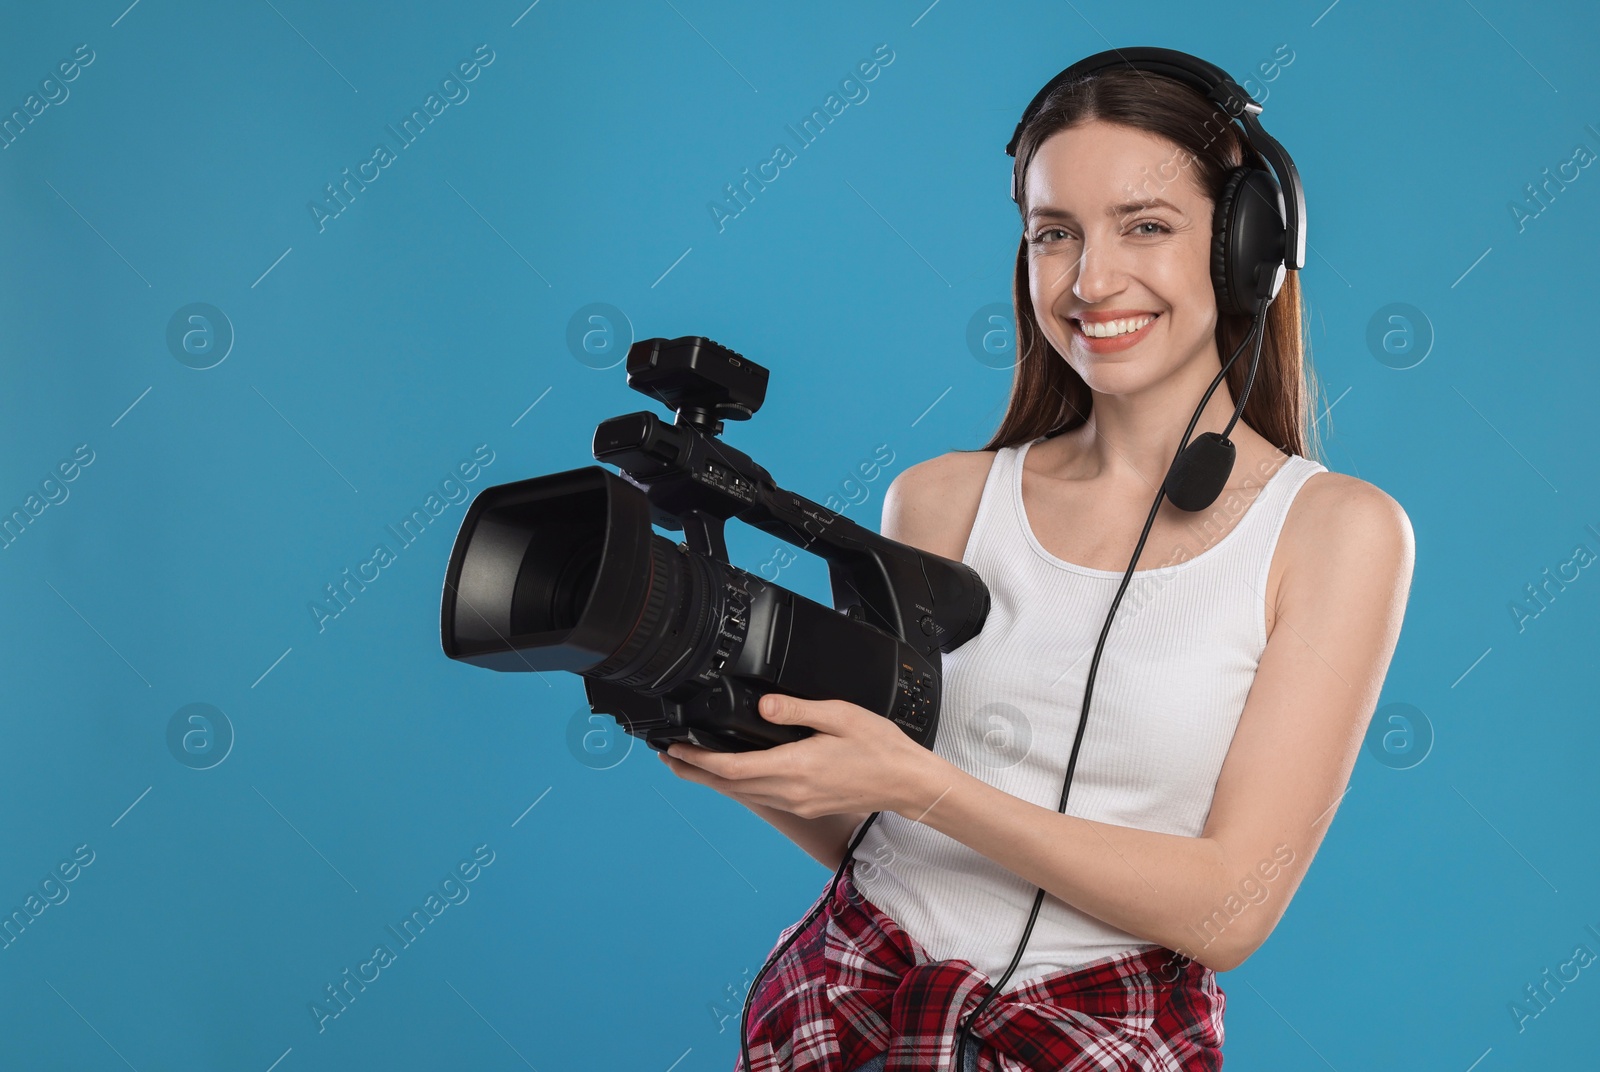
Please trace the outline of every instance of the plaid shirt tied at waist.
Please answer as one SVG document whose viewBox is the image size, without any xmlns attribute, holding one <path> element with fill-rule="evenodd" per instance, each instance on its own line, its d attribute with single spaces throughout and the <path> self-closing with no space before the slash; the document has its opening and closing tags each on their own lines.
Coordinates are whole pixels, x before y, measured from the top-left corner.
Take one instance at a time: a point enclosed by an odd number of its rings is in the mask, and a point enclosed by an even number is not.
<svg viewBox="0 0 1600 1072">
<path fill-rule="evenodd" d="M 962 1021 L 992 989 L 989 978 L 963 959 L 938 961 L 854 887 L 854 859 L 841 877 L 831 904 L 764 975 L 749 1009 L 751 1070 L 738 1057 L 734 1072 L 852 1072 L 879 1054 L 887 1053 L 886 1072 L 941 1072 L 954 1069 L 955 1036 Z M 969 1032 L 979 1043 L 978 1072 L 1216 1072 L 1222 1065 L 1224 995 L 1212 969 L 1159 947 L 1047 975 L 992 1000 Z M 803 917 L 781 933 L 774 951 L 799 927 Z"/>
</svg>

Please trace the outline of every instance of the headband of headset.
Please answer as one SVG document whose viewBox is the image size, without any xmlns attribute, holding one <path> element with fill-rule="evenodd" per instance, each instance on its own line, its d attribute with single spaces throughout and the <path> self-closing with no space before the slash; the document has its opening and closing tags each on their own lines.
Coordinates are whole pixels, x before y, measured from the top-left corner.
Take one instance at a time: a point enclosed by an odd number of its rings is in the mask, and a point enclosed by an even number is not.
<svg viewBox="0 0 1600 1072">
<path fill-rule="evenodd" d="M 1283 147 L 1263 129 L 1257 117 L 1263 108 L 1221 68 L 1188 53 L 1159 47 L 1132 47 L 1099 52 L 1075 63 L 1050 80 L 1029 103 L 1004 151 L 1013 158 L 1023 129 L 1056 87 L 1096 71 L 1116 67 L 1126 67 L 1166 76 L 1196 88 L 1242 126 L 1250 145 L 1267 161 L 1276 175 L 1285 208 L 1285 268 L 1298 271 L 1305 266 L 1304 194 L 1295 165 Z M 1012 169 L 1011 194 L 1013 202 L 1019 201 L 1016 169 Z"/>
</svg>

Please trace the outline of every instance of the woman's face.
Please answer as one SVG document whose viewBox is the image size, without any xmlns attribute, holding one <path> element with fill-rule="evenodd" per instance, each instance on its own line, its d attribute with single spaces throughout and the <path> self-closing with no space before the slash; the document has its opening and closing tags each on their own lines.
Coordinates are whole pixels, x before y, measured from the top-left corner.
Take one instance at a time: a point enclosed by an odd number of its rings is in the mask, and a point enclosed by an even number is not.
<svg viewBox="0 0 1600 1072">
<path fill-rule="evenodd" d="M 1216 300 L 1210 275 L 1213 203 L 1198 187 L 1191 155 L 1170 142 L 1134 128 L 1094 119 L 1054 134 L 1041 143 L 1026 172 L 1024 237 L 1027 241 L 1030 292 L 1035 314 L 1047 339 L 1097 393 L 1129 394 L 1162 380 L 1197 358 L 1215 357 Z M 1088 338 L 1079 318 L 1104 324 L 1108 314 L 1132 327 L 1154 315 L 1150 324 L 1128 336 Z"/>
</svg>

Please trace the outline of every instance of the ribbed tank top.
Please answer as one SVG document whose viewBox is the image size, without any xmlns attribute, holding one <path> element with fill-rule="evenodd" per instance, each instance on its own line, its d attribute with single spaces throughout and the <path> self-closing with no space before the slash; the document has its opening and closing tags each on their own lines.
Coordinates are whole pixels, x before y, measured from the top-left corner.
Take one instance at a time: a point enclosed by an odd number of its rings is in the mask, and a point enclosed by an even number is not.
<svg viewBox="0 0 1600 1072">
<path fill-rule="evenodd" d="M 1186 561 L 1136 569 L 1106 637 L 1066 814 L 1108 823 L 1192 837 L 1203 831 L 1219 774 L 1267 641 L 1265 596 L 1272 555 L 1293 498 L 1306 480 L 1326 467 L 1292 454 L 1275 471 L 1244 475 L 1254 499 L 1229 488 L 1196 520 L 1205 535 L 1185 540 Z M 956 766 L 1005 792 L 1056 811 L 1096 641 L 1124 571 L 1088 568 L 1056 558 L 1041 545 L 1025 516 L 1020 480 L 1027 449 L 1041 439 L 996 451 L 962 560 L 979 572 L 991 593 L 991 609 L 980 634 L 943 658 L 941 719 L 933 751 Z M 963 959 L 994 981 L 1005 973 L 1027 921 L 1038 887 L 930 826 L 884 811 L 854 852 L 856 886 L 937 960 Z M 1006 985 L 1006 994 L 1039 977 L 1156 945 L 1095 918 L 1047 892 L 1018 968 Z"/>
</svg>

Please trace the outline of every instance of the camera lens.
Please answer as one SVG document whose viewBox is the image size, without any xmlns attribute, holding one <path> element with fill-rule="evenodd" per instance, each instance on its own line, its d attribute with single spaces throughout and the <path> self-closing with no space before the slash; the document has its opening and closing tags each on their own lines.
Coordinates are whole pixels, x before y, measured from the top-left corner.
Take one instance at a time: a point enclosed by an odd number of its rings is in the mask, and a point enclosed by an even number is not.
<svg viewBox="0 0 1600 1072">
<path fill-rule="evenodd" d="M 593 591 L 600 566 L 601 550 L 599 540 L 586 540 L 574 546 L 560 549 L 546 547 L 542 552 L 535 547 L 545 542 L 531 539 L 516 580 L 511 610 L 511 629 L 520 634 L 572 629 L 576 625 Z M 563 561 L 552 561 L 551 557 L 561 557 Z M 547 557 L 554 550 L 557 555 Z"/>
<path fill-rule="evenodd" d="M 646 693 L 660 694 L 709 669 L 717 641 L 739 628 L 727 620 L 733 567 L 670 542 L 652 530 L 649 501 L 638 487 L 596 466 L 485 489 L 470 506 L 453 548 L 442 600 L 442 645 L 450 657 L 501 670 L 567 670 Z"/>
</svg>

